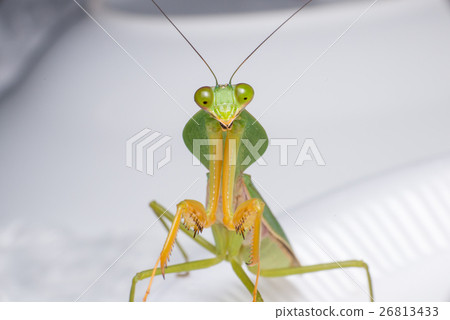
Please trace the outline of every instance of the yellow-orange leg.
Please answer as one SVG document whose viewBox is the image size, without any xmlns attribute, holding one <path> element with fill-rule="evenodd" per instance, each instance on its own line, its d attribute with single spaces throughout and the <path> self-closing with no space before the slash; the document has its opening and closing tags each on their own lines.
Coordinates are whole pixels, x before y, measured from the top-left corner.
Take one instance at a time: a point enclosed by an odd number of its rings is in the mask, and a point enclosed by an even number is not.
<svg viewBox="0 0 450 320">
<path fill-rule="evenodd" d="M 236 120 L 231 129 L 226 132 L 222 172 L 222 190 L 223 212 L 224 215 L 223 220 L 224 225 L 230 230 L 235 230 L 243 236 L 249 231 L 252 235 L 250 255 L 250 259 L 247 265 L 252 266 L 257 265 L 257 276 L 253 293 L 253 301 L 256 301 L 257 295 L 257 287 L 260 271 L 260 243 L 261 221 L 265 203 L 257 198 L 250 199 L 242 203 L 233 211 L 235 205 L 234 200 L 234 192 L 236 172 L 240 142 L 245 125 Z"/>
<path fill-rule="evenodd" d="M 253 302 L 256 302 L 258 290 L 257 291 L 258 282 L 260 274 L 260 263 L 258 260 L 258 266 L 256 279 L 255 283 L 255 287 L 253 293 Z"/>
<path fill-rule="evenodd" d="M 145 302 L 146 300 L 151 288 L 158 264 L 160 265 L 162 275 L 165 277 L 164 269 L 167 265 L 179 228 L 182 217 L 183 219 L 183 224 L 189 229 L 193 229 L 194 233 L 194 238 L 197 233 L 202 231 L 205 226 L 212 224 L 203 205 L 199 202 L 194 200 L 184 200 L 177 205 L 177 210 L 171 227 L 162 250 L 154 268 L 144 299 Z"/>
<path fill-rule="evenodd" d="M 232 218 L 232 223 L 235 228 L 236 232 L 240 233 L 244 237 L 246 232 L 251 232 L 251 243 L 250 258 L 246 265 L 252 266 L 257 265 L 257 271 L 255 285 L 253 293 L 253 302 L 255 302 L 257 298 L 257 289 L 260 272 L 260 243 L 261 223 L 262 215 L 264 208 L 264 202 L 259 199 L 255 198 L 246 201 L 238 206 Z"/>
<path fill-rule="evenodd" d="M 219 142 L 209 144 L 209 154 L 216 154 L 215 159 L 210 159 L 209 164 L 208 195 L 208 201 L 207 208 L 201 203 L 195 200 L 185 200 L 180 202 L 177 206 L 177 210 L 171 227 L 163 248 L 154 269 L 155 269 L 160 262 L 161 272 L 164 278 L 164 271 L 174 244 L 181 220 L 183 217 L 183 222 L 186 227 L 194 231 L 194 236 L 205 228 L 211 226 L 215 221 L 218 204 L 222 170 L 222 156 L 223 152 L 222 141 L 222 129 L 219 123 L 212 119 L 208 119 L 205 124 L 208 137 L 213 142 Z M 146 298 L 151 287 L 155 273 L 153 271 L 147 291 Z"/>
<path fill-rule="evenodd" d="M 155 276 L 158 264 L 160 262 L 160 258 L 159 257 L 153 269 L 153 270 L 148 287 L 144 296 L 143 301 L 145 302 L 147 299 L 148 295 L 149 295 L 152 283 Z"/>
</svg>

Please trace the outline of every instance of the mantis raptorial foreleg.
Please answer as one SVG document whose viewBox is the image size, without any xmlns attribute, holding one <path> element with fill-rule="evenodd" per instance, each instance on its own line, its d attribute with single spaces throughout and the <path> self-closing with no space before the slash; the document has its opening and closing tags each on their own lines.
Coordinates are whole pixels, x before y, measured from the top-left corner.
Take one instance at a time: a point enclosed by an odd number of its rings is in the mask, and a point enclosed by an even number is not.
<svg viewBox="0 0 450 320">
<path fill-rule="evenodd" d="M 243 235 L 245 231 L 251 231 L 252 234 L 250 254 L 250 259 L 246 264 L 250 266 L 257 266 L 257 271 L 253 294 L 253 302 L 257 301 L 257 289 L 260 273 L 260 243 L 261 223 L 262 215 L 264 208 L 264 203 L 260 199 L 251 199 L 239 205 L 236 210 L 232 222 L 237 232 Z"/>
<path fill-rule="evenodd" d="M 356 260 L 349 260 L 345 261 L 340 261 L 329 263 L 319 264 L 307 266 L 292 267 L 288 268 L 272 269 L 261 270 L 261 276 L 266 277 L 282 277 L 284 276 L 301 274 L 334 269 L 355 267 L 358 268 L 363 268 L 365 271 L 367 276 L 370 300 L 373 302 L 374 300 L 372 282 L 368 267 L 368 266 L 364 261 Z"/>
<path fill-rule="evenodd" d="M 157 216 L 159 220 L 163 225 L 165 229 L 169 232 L 170 230 L 168 225 L 165 220 L 166 219 L 170 220 L 168 221 L 173 221 L 173 215 L 171 220 L 166 215 L 166 211 L 162 212 L 164 213 L 159 214 L 156 210 L 152 210 Z M 177 239 L 175 241 L 175 245 L 177 246 L 184 258 L 185 262 L 189 262 L 189 258 L 186 252 Z M 189 274 L 187 273 L 183 274 L 179 274 L 180 276 L 184 276 Z M 150 206 L 153 209 L 152 204 L 151 202 Z"/>
<path fill-rule="evenodd" d="M 160 272 L 164 278 L 165 272 L 165 268 L 167 267 L 167 263 L 177 236 L 178 231 L 182 222 L 182 217 L 184 220 L 183 224 L 187 224 L 187 228 L 194 228 L 194 236 L 203 229 L 202 224 L 194 217 L 197 209 L 185 200 L 181 202 L 177 205 L 177 211 L 174 217 L 165 242 L 162 250 L 159 257 L 156 262 L 151 275 L 150 281 L 143 300 L 146 301 L 147 297 L 150 292 L 151 287 L 157 270 L 158 265 L 160 265 Z M 197 206 L 197 203 L 193 204 Z"/>
<path fill-rule="evenodd" d="M 234 193 L 236 170 L 237 157 L 239 150 L 240 141 L 246 124 L 240 121 L 235 121 L 233 128 L 226 133 L 224 155 L 222 174 L 222 179 L 223 219 L 224 225 L 230 230 L 234 230 L 244 236 L 247 231 L 251 231 L 252 238 L 251 241 L 250 260 L 247 264 L 251 266 L 257 265 L 257 275 L 253 293 L 253 301 L 257 300 L 257 287 L 259 278 L 260 262 L 260 239 L 262 216 L 265 204 L 261 199 L 255 198 L 247 200 L 241 204 L 233 211 L 235 205 L 233 197 Z"/>
<path fill-rule="evenodd" d="M 195 261 L 187 262 L 166 267 L 164 271 L 165 274 L 172 273 L 181 273 L 196 270 L 208 268 L 217 264 L 223 260 L 218 257 L 215 258 L 207 259 Z M 134 301 L 135 292 L 135 288 L 138 281 L 157 275 L 163 274 L 161 268 L 154 268 L 137 273 L 132 280 L 132 285 L 131 287 L 129 300 L 130 302 Z"/>
<path fill-rule="evenodd" d="M 187 234 L 191 239 L 210 252 L 214 254 L 216 254 L 216 247 L 203 237 L 199 235 L 196 235 L 195 239 L 194 237 L 194 231 L 190 230 L 181 225 L 180 229 L 183 233 Z M 154 212 L 158 217 L 165 218 L 171 222 L 175 221 L 174 220 L 174 215 L 171 213 L 166 209 L 155 201 L 150 202 L 150 206 Z M 169 232 L 169 227 L 168 227 L 166 223 L 167 229 Z"/>
<path fill-rule="evenodd" d="M 206 207 L 201 203 L 195 200 L 184 200 L 177 204 L 177 209 L 176 213 L 173 217 L 172 223 L 162 250 L 154 268 L 144 300 L 145 301 L 151 287 L 155 275 L 155 271 L 158 265 L 160 265 L 161 273 L 164 277 L 166 267 L 181 224 L 184 224 L 188 230 L 193 230 L 193 238 L 206 227 L 210 227 L 215 222 L 216 212 L 218 204 L 222 169 L 222 160 L 219 158 L 210 161 L 209 170 L 208 188 L 209 188 L 207 205 Z M 208 138 L 217 141 L 221 141 L 223 135 L 222 128 L 219 123 L 211 118 L 205 124 Z M 209 146 L 211 153 L 215 152 L 220 155 L 222 152 L 222 143 Z"/>
</svg>

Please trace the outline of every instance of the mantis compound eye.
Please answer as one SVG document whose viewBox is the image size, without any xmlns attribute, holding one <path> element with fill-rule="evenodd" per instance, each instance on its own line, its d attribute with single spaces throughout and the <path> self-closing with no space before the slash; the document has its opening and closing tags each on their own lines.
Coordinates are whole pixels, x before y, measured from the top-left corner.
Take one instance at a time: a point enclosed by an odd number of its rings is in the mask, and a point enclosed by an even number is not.
<svg viewBox="0 0 450 320">
<path fill-rule="evenodd" d="M 194 99 L 198 106 L 203 109 L 211 107 L 213 103 L 214 98 L 214 94 L 212 88 L 210 87 L 205 87 L 207 86 L 199 88 L 194 95 Z"/>
<path fill-rule="evenodd" d="M 241 104 L 247 104 L 252 100 L 254 95 L 254 91 L 252 87 L 249 85 L 244 83 L 240 83 L 235 86 L 235 94 L 237 102 Z"/>
</svg>

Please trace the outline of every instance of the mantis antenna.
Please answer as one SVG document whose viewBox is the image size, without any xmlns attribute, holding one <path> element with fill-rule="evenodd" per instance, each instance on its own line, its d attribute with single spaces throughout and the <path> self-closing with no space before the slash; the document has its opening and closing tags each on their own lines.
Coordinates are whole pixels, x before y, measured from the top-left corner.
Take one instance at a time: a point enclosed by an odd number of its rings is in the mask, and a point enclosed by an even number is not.
<svg viewBox="0 0 450 320">
<path fill-rule="evenodd" d="M 236 73 L 241 67 L 260 47 L 270 38 L 283 26 L 292 18 L 313 0 L 309 0 L 304 4 L 292 14 L 283 22 L 270 34 L 246 57 L 240 64 L 233 73 L 229 81 L 230 86 L 232 79 Z M 192 44 L 173 22 L 156 2 L 155 0 L 151 0 L 158 9 L 177 31 L 198 55 L 208 68 L 212 74 L 215 80 L 217 87 L 218 85 L 218 81 L 216 76 L 210 66 L 202 56 L 196 49 Z"/>
<path fill-rule="evenodd" d="M 186 37 L 178 28 L 166 14 L 158 4 L 153 0 L 152 1 L 158 9 L 164 16 L 172 25 L 185 40 L 197 54 L 206 65 L 211 72 L 214 77 L 216 84 L 217 87 L 218 85 L 218 81 L 215 74 L 214 73 L 209 65 L 199 52 L 196 49 L 192 44 Z"/>
<path fill-rule="evenodd" d="M 257 50 L 271 37 L 285 24 L 299 12 L 311 2 L 313 0 L 309 0 L 304 4 L 290 16 L 282 23 L 268 36 L 245 58 L 233 73 L 229 81 L 229 85 L 231 85 L 232 78 L 233 78 L 236 73 L 241 67 Z"/>
</svg>

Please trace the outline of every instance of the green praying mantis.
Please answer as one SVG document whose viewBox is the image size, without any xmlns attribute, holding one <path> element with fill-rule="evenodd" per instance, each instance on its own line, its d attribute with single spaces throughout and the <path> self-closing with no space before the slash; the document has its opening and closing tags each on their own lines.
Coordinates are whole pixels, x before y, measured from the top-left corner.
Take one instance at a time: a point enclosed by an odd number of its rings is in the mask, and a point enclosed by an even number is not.
<svg viewBox="0 0 450 320">
<path fill-rule="evenodd" d="M 253 183 L 250 176 L 243 172 L 264 153 L 268 145 L 268 138 L 264 129 L 250 113 L 245 109 L 254 96 L 254 89 L 246 83 L 232 84 L 232 78 L 245 61 L 268 39 L 290 19 L 312 1 L 307 1 L 262 42 L 238 67 L 232 75 L 228 84 L 219 85 L 215 74 L 200 54 L 154 0 L 151 1 L 175 28 L 204 62 L 215 78 L 216 85 L 202 87 L 195 92 L 194 100 L 201 109 L 188 121 L 183 131 L 183 138 L 187 147 L 208 170 L 207 195 L 206 206 L 195 200 L 184 200 L 178 203 L 175 216 L 155 201 L 151 202 L 150 206 L 168 231 L 166 240 L 154 268 L 137 273 L 132 280 L 130 295 L 130 301 L 134 301 L 137 281 L 150 278 L 150 282 L 144 297 L 145 302 L 155 276 L 170 273 L 182 273 L 211 267 L 225 261 L 231 264 L 232 269 L 253 297 L 253 301 L 264 301 L 258 289 L 259 277 L 282 277 L 341 268 L 361 268 L 366 271 L 370 300 L 373 301 L 373 290 L 368 266 L 364 261 L 351 260 L 304 266 L 298 260 L 285 233 Z M 186 254 L 176 239 L 178 231 L 188 234 L 199 245 L 213 254 L 213 258 L 166 266 L 173 247 L 176 244 L 186 258 Z M 214 244 L 199 235 L 206 228 L 212 228 Z M 258 154 L 250 153 L 246 145 L 256 145 L 259 141 L 263 141 Z M 257 276 L 254 284 L 241 266 L 245 263 L 250 272 Z M 199 141 L 212 141 L 201 149 L 194 145 Z M 166 222 L 172 223 L 170 228 Z"/>
</svg>

